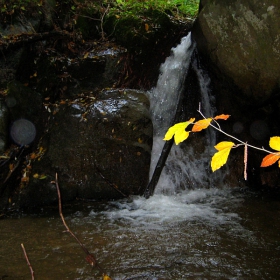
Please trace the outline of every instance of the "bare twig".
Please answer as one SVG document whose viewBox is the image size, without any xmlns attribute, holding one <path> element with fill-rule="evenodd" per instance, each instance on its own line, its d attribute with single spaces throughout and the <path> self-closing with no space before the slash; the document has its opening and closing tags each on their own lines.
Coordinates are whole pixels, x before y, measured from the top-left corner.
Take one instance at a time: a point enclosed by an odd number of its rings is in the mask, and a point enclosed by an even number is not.
<svg viewBox="0 0 280 280">
<path fill-rule="evenodd" d="M 27 254 L 25 248 L 23 244 L 21 244 L 22 249 L 24 253 L 25 258 L 27 262 L 28 267 L 29 266 L 31 274 L 31 278 L 32 280 L 36 279 L 34 277 L 34 271 L 32 267 Z"/>
<path fill-rule="evenodd" d="M 86 261 L 93 267 L 98 267 L 99 270 L 104 274 L 105 274 L 103 269 L 101 268 L 96 259 L 94 255 L 89 252 L 88 250 L 82 243 L 78 238 L 70 229 L 66 223 L 66 222 L 63 215 L 62 210 L 61 196 L 59 187 L 58 182 L 58 176 L 56 172 L 55 182 L 54 182 L 56 186 L 58 195 L 59 211 L 60 216 L 63 223 L 65 227 L 67 232 L 72 235 L 72 236 L 78 243 L 86 255 Z"/>
<path fill-rule="evenodd" d="M 101 32 L 102 40 L 105 40 L 105 35 L 103 27 L 104 22 L 104 18 L 108 12 L 110 8 L 110 5 L 108 5 L 101 17 L 101 22 L 100 26 L 101 28 Z"/>
<path fill-rule="evenodd" d="M 263 147 L 262 148 L 248 144 L 248 143 L 241 140 L 237 138 L 232 135 L 227 133 L 221 129 L 219 125 L 217 126 L 213 125 L 215 124 L 210 123 L 210 126 L 221 133 L 235 140 L 243 145 L 247 145 L 247 147 L 248 147 L 265 152 L 271 154 L 277 154 L 277 152 L 274 152 L 267 150 Z M 200 109 L 198 111 L 203 118 L 206 119 L 206 118 L 203 114 Z"/>
<path fill-rule="evenodd" d="M 113 183 L 103 175 L 101 171 L 94 162 L 94 166 L 99 175 L 101 176 L 103 180 L 107 182 L 109 186 L 110 186 L 122 195 L 122 196 L 126 198 L 129 197 L 129 196 L 125 194 L 120 190 L 119 189 L 117 185 Z"/>
<path fill-rule="evenodd" d="M 247 142 L 244 146 L 244 179 L 247 180 L 247 170 L 248 154 L 248 149 Z"/>
</svg>

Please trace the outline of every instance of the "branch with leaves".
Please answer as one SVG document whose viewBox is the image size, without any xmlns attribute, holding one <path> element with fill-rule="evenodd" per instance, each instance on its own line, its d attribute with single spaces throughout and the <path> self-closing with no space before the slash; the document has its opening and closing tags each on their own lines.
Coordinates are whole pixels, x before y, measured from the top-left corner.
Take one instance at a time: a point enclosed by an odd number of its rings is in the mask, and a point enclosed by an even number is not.
<svg viewBox="0 0 280 280">
<path fill-rule="evenodd" d="M 187 139 L 191 133 L 199 132 L 210 127 L 221 133 L 234 140 L 234 142 L 230 141 L 223 141 L 214 146 L 217 151 L 213 156 L 211 160 L 211 167 L 213 172 L 221 168 L 227 162 L 231 149 L 239 147 L 244 145 L 244 179 L 247 180 L 247 165 L 248 147 L 265 152 L 269 154 L 264 157 L 260 166 L 263 167 L 267 167 L 277 162 L 280 169 L 280 137 L 278 136 L 271 137 L 269 143 L 270 148 L 275 151 L 271 151 L 264 148 L 251 145 L 229 134 L 222 130 L 218 122 L 220 120 L 226 120 L 231 116 L 229 115 L 222 114 L 215 117 L 205 117 L 199 107 L 198 111 L 202 117 L 202 119 L 195 122 L 195 118 L 191 118 L 189 121 L 178 123 L 173 126 L 169 128 L 163 140 L 169 141 L 174 137 L 175 144 L 177 145 Z M 189 125 L 193 125 L 191 130 L 188 131 L 186 130 Z"/>
</svg>

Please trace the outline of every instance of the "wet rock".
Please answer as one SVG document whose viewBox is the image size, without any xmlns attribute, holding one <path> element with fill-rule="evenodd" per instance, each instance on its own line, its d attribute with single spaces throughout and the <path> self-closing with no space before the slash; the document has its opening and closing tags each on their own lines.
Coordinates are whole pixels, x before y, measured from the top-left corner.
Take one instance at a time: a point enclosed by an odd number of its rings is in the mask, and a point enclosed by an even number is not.
<svg viewBox="0 0 280 280">
<path fill-rule="evenodd" d="M 90 102 L 84 102 L 80 99 L 65 105 L 60 105 L 58 110 L 52 118 L 49 133 L 44 138 L 43 147 L 45 154 L 33 163 L 29 185 L 21 190 L 18 200 L 21 206 L 34 206 L 50 204 L 57 201 L 57 195 L 55 187 L 50 183 L 54 178 L 56 172 L 58 174 L 63 200 L 68 201 L 75 199 L 108 199 L 119 198 L 124 195 L 140 194 L 148 183 L 148 179 L 152 138 L 152 124 L 148 113 L 149 101 L 143 92 L 134 90 L 113 90 L 101 92 L 96 98 L 92 97 Z"/>
<path fill-rule="evenodd" d="M 279 1 L 273 0 L 266 1 L 265 3 L 253 0 L 239 1 L 224 1 L 202 0 L 200 7 L 200 13 L 194 25 L 192 33 L 197 45 L 198 51 L 204 64 L 208 67 L 212 83 L 212 89 L 216 96 L 217 106 L 217 112 L 232 115 L 222 126 L 222 130 L 254 146 L 270 149 L 268 144 L 270 137 L 280 135 L 279 121 L 280 117 L 280 83 L 279 24 L 279 16 L 280 8 Z M 254 188 L 261 185 L 265 185 L 269 187 L 279 186 L 279 177 L 274 175 L 280 170 L 276 164 L 269 168 L 260 168 L 262 159 L 265 155 L 254 149 L 249 149 L 248 164 L 248 180 L 246 184 Z M 243 158 L 243 151 L 232 153 L 227 164 L 229 172 L 227 179 L 230 185 L 237 186 L 244 183 L 243 174 L 244 167 Z M 226 140 L 223 136 L 219 135 L 218 141 Z"/>
<path fill-rule="evenodd" d="M 233 82 L 241 91 L 242 102 L 249 104 L 255 103 L 259 104 L 267 100 L 274 94 L 275 90 L 279 91 L 280 71 L 280 39 L 279 35 L 280 15 L 280 4 L 278 0 L 269 0 L 264 3 L 254 0 L 250 0 L 242 1 L 238 0 L 232 1 L 217 1 L 210 0 L 206 1 L 202 1 L 200 12 L 194 27 L 193 34 L 196 40 L 199 51 L 210 58 L 211 63 L 215 66 L 218 71 L 233 81 Z"/>
<path fill-rule="evenodd" d="M 8 139 L 8 132 L 9 118 L 9 114 L 8 109 L 3 99 L 0 99 L 0 151 L 3 151 L 6 147 Z"/>
</svg>

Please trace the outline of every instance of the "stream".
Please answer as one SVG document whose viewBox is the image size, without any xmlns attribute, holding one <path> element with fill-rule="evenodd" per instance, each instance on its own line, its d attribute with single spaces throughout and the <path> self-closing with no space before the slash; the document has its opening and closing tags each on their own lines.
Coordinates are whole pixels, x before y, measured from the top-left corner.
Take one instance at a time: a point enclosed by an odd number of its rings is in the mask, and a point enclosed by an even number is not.
<svg viewBox="0 0 280 280">
<path fill-rule="evenodd" d="M 265 196 L 244 190 L 228 188 L 222 189 L 211 188 L 188 191 L 172 196 L 156 195 L 147 200 L 142 197 L 135 197 L 131 200 L 125 200 L 106 203 L 77 203 L 73 205 L 65 205 L 63 211 L 68 226 L 97 258 L 102 268 L 114 279 L 272 279 L 280 279 L 280 201 L 272 196 Z M 101 279 L 102 273 L 85 262 L 85 254 L 75 240 L 66 232 L 58 213 L 58 209 L 42 209 L 42 215 L 22 215 L 0 221 L 0 279 L 31 279 L 30 272 L 23 254 L 20 244 L 24 244 L 35 274 L 35 279 Z"/>
<path fill-rule="evenodd" d="M 114 280 L 134 279 L 152 280 L 215 279 L 280 279 L 280 201 L 278 196 L 223 184 L 223 175 L 217 176 L 209 173 L 209 156 L 212 151 L 207 148 L 197 157 L 190 146 L 186 151 L 177 146 L 172 148 L 156 189 L 155 195 L 147 199 L 137 196 L 122 200 L 106 202 L 91 202 L 79 201 L 63 205 L 64 217 L 69 227 L 96 258 L 103 269 Z M 66 232 L 58 211 L 58 206 L 42 208 L 40 214 L 16 213 L 9 218 L 0 220 L 0 280 L 20 280 L 31 279 L 30 271 L 21 247 L 23 243 L 35 274 L 35 279 L 78 279 L 76 280 L 102 279 L 102 271 L 91 267 L 85 260 L 86 255 L 74 238 Z M 179 92 L 188 70 L 194 48 L 189 36 L 182 39 L 182 43 L 172 50 L 173 54 L 161 68 L 158 86 L 151 91 L 150 95 L 155 131 L 150 175 L 152 173 L 163 146 L 163 136 L 169 126 L 179 97 L 172 97 L 171 93 Z M 209 116 L 214 115 L 213 98 L 207 89 L 210 80 L 197 68 L 197 75 L 200 80 L 202 108 Z M 212 147 L 216 140 L 215 134 L 209 132 L 207 143 Z"/>
</svg>

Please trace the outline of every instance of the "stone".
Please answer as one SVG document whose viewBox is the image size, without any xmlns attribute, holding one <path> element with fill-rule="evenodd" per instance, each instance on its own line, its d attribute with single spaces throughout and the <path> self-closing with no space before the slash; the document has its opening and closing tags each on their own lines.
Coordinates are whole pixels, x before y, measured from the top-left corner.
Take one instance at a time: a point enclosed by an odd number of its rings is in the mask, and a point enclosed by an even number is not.
<svg viewBox="0 0 280 280">
<path fill-rule="evenodd" d="M 133 90 L 110 90 L 99 93 L 97 97 L 93 97 L 85 102 L 80 99 L 64 105 L 60 105 L 58 111 L 53 115 L 48 135 L 44 136 L 45 142 L 41 144 L 46 153 L 32 164 L 32 172 L 29 176 L 30 180 L 29 185 L 21 189 L 20 200 L 21 207 L 32 207 L 38 205 L 49 205 L 57 201 L 57 193 L 55 188 L 51 183 L 57 172 L 63 200 L 70 201 L 77 199 L 95 200 L 120 198 L 126 195 L 141 194 L 148 183 L 149 169 L 153 130 L 151 121 L 149 117 L 149 102 L 144 92 Z"/>
<path fill-rule="evenodd" d="M 197 43 L 197 46 L 201 54 L 206 55 L 217 70 L 228 78 L 241 90 L 243 100 L 249 104 L 253 102 L 259 104 L 269 99 L 273 94 L 275 90 L 279 91 L 280 77 L 280 37 L 279 33 L 280 19 L 280 2 L 277 0 L 269 0 L 264 2 L 255 0 L 233 0 L 229 1 L 209 0 L 202 3 L 200 12 L 193 29 L 193 35 Z"/>
</svg>

